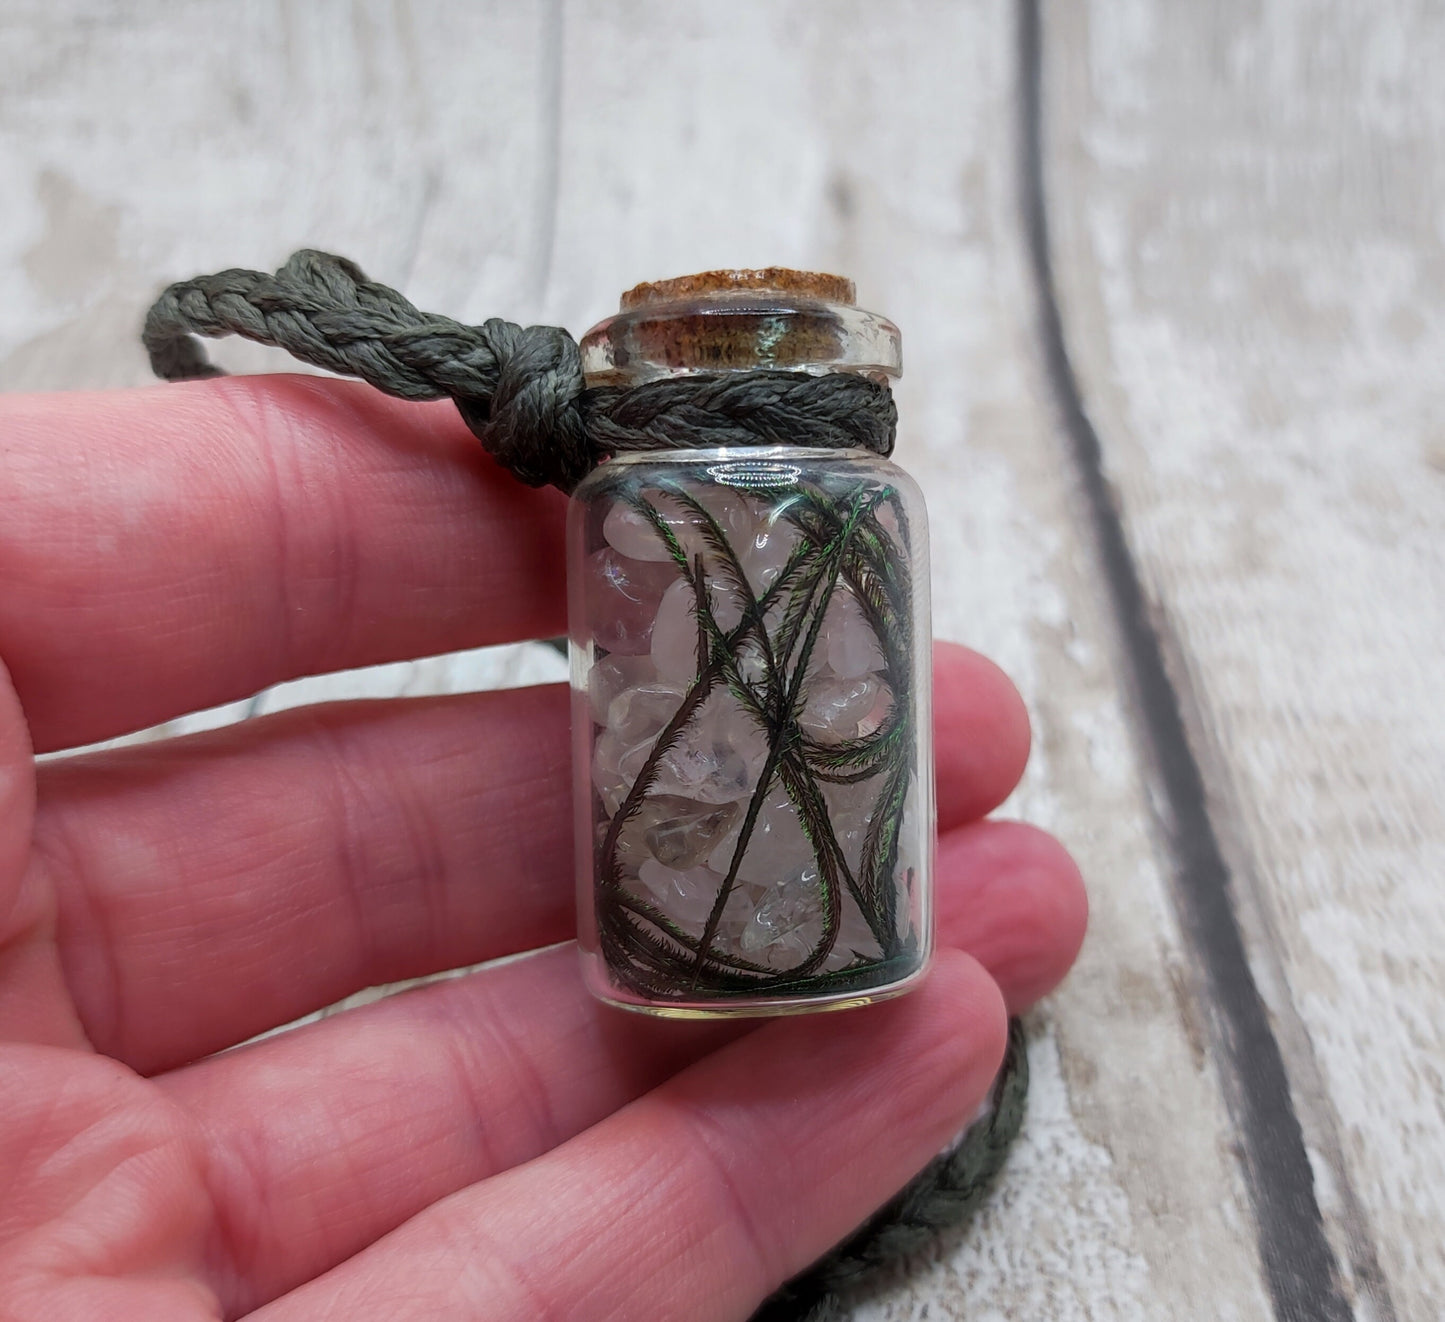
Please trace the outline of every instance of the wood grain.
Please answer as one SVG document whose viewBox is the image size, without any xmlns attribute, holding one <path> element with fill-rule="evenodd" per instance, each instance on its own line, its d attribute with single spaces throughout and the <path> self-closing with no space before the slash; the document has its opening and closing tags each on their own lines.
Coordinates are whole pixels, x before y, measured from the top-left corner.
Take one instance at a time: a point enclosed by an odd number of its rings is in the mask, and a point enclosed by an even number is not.
<svg viewBox="0 0 1445 1322">
<path fill-rule="evenodd" d="M 1050 209 L 1068 341 L 1170 657 L 1226 848 L 1253 969 L 1268 998 L 1341 1264 L 1354 1275 L 1365 1316 L 1435 1317 L 1445 1278 L 1445 1156 L 1441 1077 L 1445 904 L 1435 880 L 1442 855 L 1445 725 L 1435 658 L 1444 627 L 1445 491 L 1439 447 L 1442 264 L 1439 239 L 1442 17 L 1432 5 L 1402 3 L 1365 7 L 1300 2 L 1270 6 L 1051 6 Z"/>
<path fill-rule="evenodd" d="M 905 330 L 901 457 L 931 500 L 937 632 L 989 651 L 1020 682 L 1038 727 L 1035 760 L 1009 809 L 1058 833 L 1076 851 L 1092 888 L 1093 930 L 1076 973 L 1033 1019 L 1031 1118 L 999 1191 L 975 1225 L 858 1304 L 865 1319 L 1263 1319 L 1274 1315 L 1210 1005 L 1184 928 L 1116 617 L 1045 358 L 1021 210 L 1017 8 L 1009 3 L 600 3 L 89 4 L 9 3 L 0 22 L 0 388 L 79 388 L 146 381 L 135 327 L 154 290 L 170 278 L 236 264 L 271 266 L 302 244 L 342 250 L 425 306 L 473 320 L 493 314 L 584 329 L 636 281 L 729 264 L 841 270 Z M 1300 1114 L 1335 1255 L 1348 1271 L 1362 1261 L 1351 1235 L 1375 1248 L 1385 1281 L 1348 1281 L 1404 1318 L 1422 1318 L 1441 1285 L 1440 967 L 1441 765 L 1437 670 L 1445 461 L 1439 430 L 1439 168 L 1429 148 L 1445 110 L 1428 74 L 1443 37 L 1426 4 L 1394 3 L 1378 37 L 1353 7 L 1289 2 L 1268 10 L 1112 2 L 1043 6 L 1048 199 L 1065 336 L 1152 606 L 1234 883 L 1239 921 Z M 556 658 L 534 648 L 305 680 L 261 704 L 555 678 Z M 266 352 L 224 345 L 220 360 L 249 371 L 282 365 Z"/>
</svg>

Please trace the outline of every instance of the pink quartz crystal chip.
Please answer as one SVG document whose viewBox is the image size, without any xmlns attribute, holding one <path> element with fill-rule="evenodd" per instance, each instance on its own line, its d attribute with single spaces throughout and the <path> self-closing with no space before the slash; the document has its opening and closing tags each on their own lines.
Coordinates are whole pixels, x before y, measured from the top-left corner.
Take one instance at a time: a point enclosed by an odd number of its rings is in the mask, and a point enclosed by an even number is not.
<svg viewBox="0 0 1445 1322">
<path fill-rule="evenodd" d="M 674 565 L 624 556 L 612 547 L 604 547 L 589 556 L 585 597 L 589 622 L 596 644 L 611 654 L 640 655 L 649 653 L 654 625 L 660 603 L 669 584 L 680 583 Z"/>
<path fill-rule="evenodd" d="M 880 690 L 887 691 L 875 674 L 867 674 L 846 678 L 826 675 L 813 679 L 806 687 L 804 705 L 798 722 L 806 733 L 823 743 L 839 743 L 859 737 L 862 723 L 870 717 L 879 701 Z"/>
<path fill-rule="evenodd" d="M 884 660 L 878 638 L 865 616 L 861 605 L 851 591 L 841 588 L 834 593 L 825 618 L 826 658 L 829 666 L 839 677 L 852 678 L 883 669 Z"/>
</svg>

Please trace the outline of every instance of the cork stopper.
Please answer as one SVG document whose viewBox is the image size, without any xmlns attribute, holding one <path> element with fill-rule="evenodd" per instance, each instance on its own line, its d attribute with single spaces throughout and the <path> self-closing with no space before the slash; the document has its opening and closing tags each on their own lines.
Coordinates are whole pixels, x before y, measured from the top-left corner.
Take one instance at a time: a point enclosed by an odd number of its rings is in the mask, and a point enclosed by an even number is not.
<svg viewBox="0 0 1445 1322">
<path fill-rule="evenodd" d="M 719 269 L 653 282 L 644 282 L 623 293 L 620 302 L 622 312 L 646 306 L 671 303 L 717 294 L 753 292 L 785 294 L 793 298 L 848 305 L 856 301 L 856 287 L 851 279 L 826 273 L 802 271 L 781 267 L 769 267 L 758 269 Z"/>
<path fill-rule="evenodd" d="M 856 307 L 854 282 L 838 275 L 770 267 L 758 269 L 719 269 L 637 285 L 622 295 L 620 312 L 593 327 L 580 341 L 584 373 L 590 386 L 631 385 L 678 373 L 744 371 L 760 369 L 815 372 L 856 371 L 884 380 L 902 371 L 899 332 L 890 320 Z"/>
</svg>

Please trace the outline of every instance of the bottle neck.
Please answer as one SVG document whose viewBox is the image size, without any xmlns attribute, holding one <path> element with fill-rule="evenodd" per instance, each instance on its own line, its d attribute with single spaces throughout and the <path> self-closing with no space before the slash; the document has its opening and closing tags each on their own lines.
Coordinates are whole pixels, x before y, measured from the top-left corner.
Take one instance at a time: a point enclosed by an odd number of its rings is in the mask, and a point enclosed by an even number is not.
<svg viewBox="0 0 1445 1322">
<path fill-rule="evenodd" d="M 657 296 L 625 296 L 623 311 L 592 328 L 581 340 L 582 366 L 589 386 L 633 386 L 672 376 L 767 370 L 823 374 L 842 371 L 863 374 L 882 382 L 901 374 L 901 344 L 898 329 L 885 318 L 852 305 L 818 298 L 809 291 L 734 287 L 679 295 L 668 285 L 639 287 Z M 754 273 L 711 273 L 719 277 Z"/>
</svg>

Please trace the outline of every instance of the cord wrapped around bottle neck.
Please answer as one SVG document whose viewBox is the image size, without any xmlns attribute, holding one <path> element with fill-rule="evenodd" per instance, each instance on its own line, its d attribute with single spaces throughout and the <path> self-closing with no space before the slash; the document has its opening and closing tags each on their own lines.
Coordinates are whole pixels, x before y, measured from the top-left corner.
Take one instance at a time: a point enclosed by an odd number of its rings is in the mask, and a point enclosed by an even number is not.
<svg viewBox="0 0 1445 1322">
<path fill-rule="evenodd" d="M 352 261 L 330 254 L 303 249 L 273 275 L 237 268 L 172 284 L 147 314 L 143 337 L 155 373 L 174 382 L 221 375 L 195 337 L 236 335 L 285 350 L 305 363 L 358 378 L 389 394 L 413 401 L 450 398 L 489 454 L 526 484 L 571 490 L 603 459 L 626 452 L 742 445 L 796 445 L 826 448 L 863 448 L 887 457 L 896 435 L 896 409 L 888 386 L 853 372 L 812 373 L 766 370 L 686 374 L 627 387 L 586 387 L 577 341 L 563 328 L 523 327 L 496 318 L 473 326 L 419 310 L 396 290 L 368 279 Z"/>
</svg>

